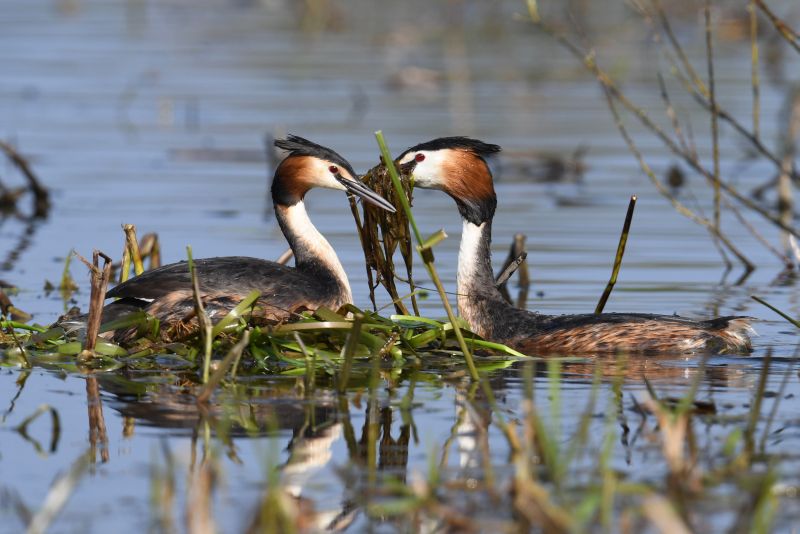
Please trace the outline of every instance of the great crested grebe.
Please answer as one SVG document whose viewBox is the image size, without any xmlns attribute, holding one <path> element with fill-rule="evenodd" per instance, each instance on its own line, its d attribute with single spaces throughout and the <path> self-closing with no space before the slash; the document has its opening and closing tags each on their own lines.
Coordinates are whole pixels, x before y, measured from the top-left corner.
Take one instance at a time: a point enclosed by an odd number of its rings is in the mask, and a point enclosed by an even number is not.
<svg viewBox="0 0 800 534">
<path fill-rule="evenodd" d="M 262 259 L 246 257 L 219 257 L 194 260 L 202 300 L 211 318 L 222 317 L 253 290 L 262 292 L 252 316 L 261 323 L 272 323 L 287 320 L 300 311 L 324 307 L 335 309 L 352 301 L 351 289 L 346 275 L 334 249 L 309 220 L 303 200 L 307 192 L 315 186 L 349 192 L 385 210 L 394 211 L 393 206 L 359 181 L 351 165 L 335 151 L 297 136 L 290 135 L 285 139 L 275 141 L 275 145 L 289 153 L 275 171 L 271 191 L 277 221 L 294 254 L 295 268 Z M 104 307 L 103 322 L 108 321 L 135 310 L 141 310 L 161 320 L 163 339 L 183 336 L 195 328 L 193 291 L 188 263 L 183 261 L 149 271 L 118 285 L 107 292 L 105 297 L 121 299 Z M 130 340 L 134 331 L 118 331 L 112 335 L 118 341 Z"/>
<path fill-rule="evenodd" d="M 749 334 L 753 332 L 747 317 L 730 316 L 698 321 L 677 316 L 633 313 L 617 313 L 562 315 L 546 315 L 519 309 L 508 304 L 496 288 L 491 263 L 491 226 L 496 206 L 496 196 L 491 172 L 484 158 L 501 150 L 499 146 L 464 137 L 445 137 L 411 147 L 400 155 L 397 161 L 404 173 L 413 173 L 415 186 L 443 190 L 455 200 L 463 221 L 463 229 L 458 262 L 457 285 L 459 311 L 476 333 L 487 339 L 506 344 L 528 354 L 633 352 L 638 353 L 745 352 L 751 349 Z"/>
</svg>

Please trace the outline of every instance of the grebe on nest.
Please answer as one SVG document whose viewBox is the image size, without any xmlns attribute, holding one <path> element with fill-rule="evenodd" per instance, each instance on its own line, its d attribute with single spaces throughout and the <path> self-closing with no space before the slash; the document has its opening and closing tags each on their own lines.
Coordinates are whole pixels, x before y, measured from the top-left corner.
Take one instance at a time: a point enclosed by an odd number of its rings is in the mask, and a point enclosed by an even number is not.
<svg viewBox="0 0 800 534">
<path fill-rule="evenodd" d="M 351 165 L 335 151 L 297 136 L 275 141 L 276 146 L 289 153 L 275 171 L 271 191 L 277 221 L 294 254 L 295 268 L 262 259 L 246 257 L 216 257 L 194 261 L 202 300 L 211 319 L 223 317 L 253 290 L 262 292 L 251 317 L 260 323 L 275 323 L 288 320 L 301 311 L 326 307 L 334 310 L 352 301 L 351 289 L 345 272 L 333 248 L 314 226 L 308 216 L 303 200 L 309 190 L 316 187 L 347 191 L 385 210 L 394 211 L 394 207 L 359 181 Z M 197 328 L 191 279 L 187 261 L 181 261 L 149 271 L 118 285 L 107 292 L 106 298 L 120 298 L 104 308 L 103 323 L 136 310 L 141 310 L 161 320 L 162 338 L 166 340 L 182 337 Z M 130 341 L 136 329 L 114 332 L 113 338 L 118 341 Z"/>
<path fill-rule="evenodd" d="M 496 199 L 491 172 L 484 158 L 501 150 L 499 146 L 464 137 L 447 137 L 437 139 L 408 148 L 397 160 L 404 173 L 413 174 L 415 186 L 443 190 L 455 200 L 463 221 L 463 229 L 458 262 L 457 286 L 459 310 L 474 332 L 487 339 L 506 344 L 522 352 L 530 354 L 565 354 L 625 352 L 641 353 L 746 352 L 751 350 L 749 317 L 728 316 L 702 321 L 697 321 L 677 316 L 633 313 L 617 313 L 562 315 L 546 315 L 516 308 L 506 302 L 496 287 L 491 262 L 491 226 L 496 206 Z"/>
</svg>

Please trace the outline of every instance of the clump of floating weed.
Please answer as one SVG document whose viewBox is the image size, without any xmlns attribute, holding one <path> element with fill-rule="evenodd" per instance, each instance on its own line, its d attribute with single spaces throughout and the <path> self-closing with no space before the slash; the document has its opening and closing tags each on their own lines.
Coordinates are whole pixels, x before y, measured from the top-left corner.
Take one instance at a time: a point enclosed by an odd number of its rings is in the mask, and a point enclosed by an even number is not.
<svg viewBox="0 0 800 534">
<path fill-rule="evenodd" d="M 362 177 L 362 181 L 377 193 L 395 206 L 396 211 L 391 213 L 363 202 L 363 222 L 355 201 L 351 197 L 351 209 L 355 218 L 365 257 L 371 300 L 375 307 L 375 289 L 381 284 L 389 294 L 398 313 L 405 314 L 409 313 L 395 285 L 396 272 L 393 259 L 394 253 L 399 249 L 404 261 L 408 282 L 412 289 L 411 300 L 414 313 L 419 315 L 414 288 L 412 273 L 413 258 L 411 245 L 412 239 L 408 218 L 403 210 L 401 201 L 389 175 L 387 166 L 382 162 L 371 169 Z M 404 173 L 398 168 L 401 183 L 409 205 L 413 202 L 413 189 L 410 175 Z"/>
</svg>

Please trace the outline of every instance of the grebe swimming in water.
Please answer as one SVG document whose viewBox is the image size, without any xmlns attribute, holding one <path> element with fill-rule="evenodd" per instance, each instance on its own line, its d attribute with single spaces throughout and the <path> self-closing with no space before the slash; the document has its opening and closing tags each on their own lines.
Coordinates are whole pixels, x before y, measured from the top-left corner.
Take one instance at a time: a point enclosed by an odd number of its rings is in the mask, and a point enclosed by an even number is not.
<svg viewBox="0 0 800 534">
<path fill-rule="evenodd" d="M 277 221 L 294 254 L 295 268 L 262 259 L 246 257 L 216 257 L 194 261 L 202 300 L 211 319 L 221 318 L 254 290 L 262 292 L 252 316 L 259 323 L 274 323 L 288 320 L 301 311 L 326 307 L 334 310 L 352 301 L 351 289 L 346 275 L 334 249 L 313 225 L 304 207 L 304 197 L 311 188 L 318 187 L 346 191 L 385 210 L 395 211 L 391 204 L 361 183 L 351 165 L 335 151 L 297 136 L 275 141 L 275 145 L 289 153 L 275 171 L 271 191 Z M 106 298 L 120 298 L 104 308 L 103 323 L 136 310 L 143 310 L 161 321 L 162 338 L 166 340 L 182 337 L 196 328 L 192 283 L 187 262 L 183 261 L 149 271 L 118 285 L 107 292 Z M 136 329 L 115 332 L 112 337 L 118 341 L 131 340 Z"/>
<path fill-rule="evenodd" d="M 408 148 L 397 160 L 403 172 L 413 174 L 415 186 L 443 190 L 455 200 L 463 221 L 463 230 L 458 261 L 457 286 L 459 311 L 475 332 L 486 339 L 503 343 L 528 354 L 567 354 L 627 351 L 639 353 L 745 352 L 751 349 L 749 318 L 732 316 L 696 321 L 677 316 L 631 313 L 614 313 L 567 315 L 546 315 L 516 308 L 506 302 L 496 287 L 491 262 L 491 226 L 496 206 L 496 199 L 491 172 L 484 158 L 501 150 L 499 146 L 464 137 L 448 137 L 437 139 Z"/>
</svg>

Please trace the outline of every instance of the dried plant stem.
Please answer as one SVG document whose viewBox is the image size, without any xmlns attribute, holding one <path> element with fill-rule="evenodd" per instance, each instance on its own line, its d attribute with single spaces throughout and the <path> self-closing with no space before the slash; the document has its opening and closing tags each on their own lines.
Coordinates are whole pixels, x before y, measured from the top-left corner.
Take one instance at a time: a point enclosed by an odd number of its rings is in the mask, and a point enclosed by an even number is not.
<svg viewBox="0 0 800 534">
<path fill-rule="evenodd" d="M 138 241 L 136 237 L 136 232 L 135 225 L 129 224 L 124 224 L 123 227 L 126 237 L 128 246 L 134 267 L 134 271 L 137 276 L 144 272 L 144 268 L 142 258 L 139 247 Z"/>
<path fill-rule="evenodd" d="M 658 17 L 660 23 L 671 45 L 678 55 L 682 65 L 689 76 L 697 88 L 704 96 L 708 96 L 708 89 L 705 85 L 700 77 L 694 69 L 679 43 L 672 29 L 660 0 L 655 0 L 654 4 Z"/>
<path fill-rule="evenodd" d="M 75 252 L 76 256 L 86 265 L 90 272 L 91 277 L 89 310 L 87 322 L 86 337 L 84 348 L 80 356 L 83 358 L 91 358 L 95 356 L 94 351 L 101 324 L 103 308 L 107 286 L 111 275 L 111 266 L 112 262 L 111 258 L 96 249 L 93 253 L 93 260 L 92 265 L 84 258 Z M 102 269 L 99 266 L 99 260 L 101 256 L 104 261 Z"/>
<path fill-rule="evenodd" d="M 629 111 L 647 128 L 654 134 L 673 152 L 684 159 L 692 168 L 705 177 L 708 181 L 713 183 L 713 173 L 703 167 L 695 157 L 687 153 L 656 124 L 643 109 L 637 106 L 622 92 L 605 72 L 601 70 L 594 60 L 594 54 L 584 54 L 579 47 L 565 36 L 544 25 L 540 26 L 581 60 L 586 68 L 595 75 L 596 79 L 607 92 L 607 94 Z M 727 183 L 720 180 L 719 185 L 722 190 L 750 209 L 754 211 L 775 225 L 797 237 L 800 237 L 800 232 L 794 228 L 786 226 L 779 218 L 770 213 L 764 208 L 742 194 L 734 187 Z M 720 117 L 724 117 L 723 111 L 719 110 Z"/>
<path fill-rule="evenodd" d="M 711 0 L 706 0 L 704 10 L 706 45 L 706 52 L 708 76 L 708 97 L 711 109 L 712 154 L 713 162 L 713 203 L 714 207 L 713 216 L 714 227 L 718 233 L 720 229 L 720 173 L 719 150 L 718 111 L 716 100 L 713 54 L 713 35 L 711 23 L 711 15 L 710 4 Z"/>
<path fill-rule="evenodd" d="M 192 255 L 192 250 L 191 246 L 187 246 L 188 265 L 192 283 L 193 295 L 195 307 L 195 314 L 197 318 L 200 336 L 202 341 L 204 358 L 202 379 L 204 384 L 208 382 L 209 377 L 212 342 L 213 338 L 212 333 L 213 328 L 210 320 L 206 313 L 203 305 L 199 287 L 199 283 Z"/>
<path fill-rule="evenodd" d="M 276 260 L 276 263 L 283 265 L 287 264 L 289 260 L 294 256 L 293 252 L 291 248 L 289 248 L 281 254 Z"/>
<path fill-rule="evenodd" d="M 526 235 L 517 232 L 514 237 L 507 257 L 494 283 L 499 287 L 504 287 L 512 275 L 519 269 L 520 275 L 519 285 L 529 284 L 529 275 L 526 262 L 527 254 L 525 250 L 525 245 Z"/>
<path fill-rule="evenodd" d="M 670 99 L 663 76 L 659 72 L 657 77 L 659 84 L 662 99 L 665 105 L 665 111 L 671 122 L 676 138 L 685 152 L 693 155 L 693 157 L 697 157 L 695 148 L 689 143 L 684 135 L 678 118 Z"/>
<path fill-rule="evenodd" d="M 122 283 L 126 281 L 130 278 L 131 256 L 129 247 L 126 240 L 122 256 L 121 265 L 119 276 L 119 283 Z"/>
<path fill-rule="evenodd" d="M 777 257 L 784 264 L 786 268 L 792 268 L 793 264 L 790 256 L 782 253 L 774 246 L 751 224 L 747 220 L 742 214 L 740 210 L 727 199 L 723 198 L 723 202 L 726 208 L 731 211 L 743 227 L 760 242 L 763 246 Z"/>
<path fill-rule="evenodd" d="M 782 147 L 782 163 L 777 182 L 778 203 L 777 205 L 779 216 L 783 222 L 790 225 L 794 218 L 794 198 L 792 182 L 796 152 L 797 139 L 800 134 L 800 89 L 796 88 L 789 91 L 785 99 L 782 112 L 786 119 L 785 132 L 782 133 L 781 141 Z M 784 232 L 782 236 L 784 251 L 788 254 L 791 250 L 790 236 Z"/>
<path fill-rule="evenodd" d="M 664 52 L 670 63 L 674 74 L 684 86 L 685 90 L 702 106 L 707 110 L 711 110 L 709 99 L 709 90 L 692 67 L 684 51 L 675 37 L 668 20 L 659 1 L 655 1 L 655 6 L 662 29 L 667 36 L 671 47 L 678 59 L 666 50 Z M 716 103 L 717 117 L 729 124 L 736 132 L 742 136 L 763 156 L 772 162 L 776 167 L 780 167 L 780 159 L 761 142 L 758 129 L 751 132 L 734 117 Z M 653 38 L 659 45 L 664 46 L 652 22 L 652 18 L 649 13 L 640 6 L 639 10 L 647 24 L 654 30 Z M 686 74 L 681 73 L 681 65 Z"/>
<path fill-rule="evenodd" d="M 720 231 L 715 229 L 711 221 L 697 214 L 678 200 L 658 178 L 644 159 L 640 151 L 625 127 L 610 93 L 606 91 L 607 102 L 617 127 L 626 143 L 642 169 L 656 187 L 660 194 L 668 200 L 676 211 L 698 224 L 704 227 L 728 249 L 743 265 L 748 273 L 755 269 L 754 264 L 736 248 L 730 240 Z"/>
<path fill-rule="evenodd" d="M 139 247 L 142 258 L 149 257 L 150 261 L 150 269 L 154 269 L 161 266 L 160 245 L 157 233 L 146 233 L 141 239 Z"/>
<path fill-rule="evenodd" d="M 478 380 L 479 376 L 470 351 L 459 327 L 455 316 L 442 283 L 435 268 L 432 249 L 424 243 L 409 205 L 390 153 L 387 147 L 381 131 L 376 131 L 375 135 L 390 176 L 417 241 L 417 248 L 429 274 L 438 292 L 456 336 L 460 348 L 463 353 L 472 379 Z"/>
<path fill-rule="evenodd" d="M 629 233 L 635 206 L 637 199 L 636 195 L 631 195 L 629 203 L 618 245 L 610 279 L 594 311 L 595 314 L 601 314 L 616 283 L 618 275 L 621 265 Z"/>
<path fill-rule="evenodd" d="M 774 14 L 766 5 L 763 0 L 754 0 L 756 4 L 759 8 L 767 17 L 781 36 L 800 54 L 800 35 L 781 19 Z"/>
<path fill-rule="evenodd" d="M 751 76 L 752 96 L 753 100 L 752 105 L 752 132 L 754 137 L 758 139 L 760 136 L 760 88 L 759 65 L 758 28 L 758 17 L 755 0 L 749 0 L 747 8 L 749 14 L 750 24 L 751 56 Z"/>
</svg>

